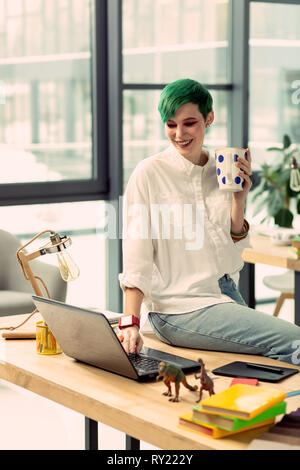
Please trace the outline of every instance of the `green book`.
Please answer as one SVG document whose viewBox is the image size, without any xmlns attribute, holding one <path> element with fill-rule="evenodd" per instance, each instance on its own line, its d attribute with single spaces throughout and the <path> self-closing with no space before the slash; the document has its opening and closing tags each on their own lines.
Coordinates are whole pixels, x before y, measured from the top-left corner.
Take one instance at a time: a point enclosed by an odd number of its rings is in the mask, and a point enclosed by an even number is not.
<svg viewBox="0 0 300 470">
<path fill-rule="evenodd" d="M 192 418 L 198 422 L 202 424 L 208 424 L 216 426 L 222 429 L 230 431 L 234 431 L 269 419 L 274 418 L 278 415 L 285 414 L 286 410 L 286 402 L 282 401 L 269 408 L 260 414 L 249 420 L 242 419 L 231 417 L 224 415 L 220 415 L 212 414 L 202 410 L 202 406 L 200 405 L 193 407 L 193 411 Z"/>
</svg>

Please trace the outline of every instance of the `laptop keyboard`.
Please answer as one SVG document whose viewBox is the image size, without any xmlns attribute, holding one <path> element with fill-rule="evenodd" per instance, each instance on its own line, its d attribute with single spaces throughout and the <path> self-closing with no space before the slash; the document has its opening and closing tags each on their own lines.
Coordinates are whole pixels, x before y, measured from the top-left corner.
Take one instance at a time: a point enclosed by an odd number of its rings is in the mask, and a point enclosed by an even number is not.
<svg viewBox="0 0 300 470">
<path fill-rule="evenodd" d="M 146 356 L 134 354 L 129 354 L 129 358 L 137 370 L 141 370 L 146 372 L 156 370 L 158 371 L 158 365 L 161 361 Z"/>
</svg>

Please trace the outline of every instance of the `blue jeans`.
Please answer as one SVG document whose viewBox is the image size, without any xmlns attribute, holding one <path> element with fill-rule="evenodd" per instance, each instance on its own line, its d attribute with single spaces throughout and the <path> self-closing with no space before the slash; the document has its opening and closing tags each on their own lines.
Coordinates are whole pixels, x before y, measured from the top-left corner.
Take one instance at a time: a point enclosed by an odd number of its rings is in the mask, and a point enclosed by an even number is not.
<svg viewBox="0 0 300 470">
<path fill-rule="evenodd" d="M 228 352 L 232 353 L 262 355 L 296 365 L 300 364 L 300 328 L 289 322 L 247 307 L 233 280 L 227 274 L 219 280 L 219 285 L 222 292 L 232 298 L 234 302 L 218 304 L 187 313 L 177 314 L 166 314 L 149 312 L 149 320 L 154 331 L 160 340 L 171 345 L 187 348 Z"/>
</svg>

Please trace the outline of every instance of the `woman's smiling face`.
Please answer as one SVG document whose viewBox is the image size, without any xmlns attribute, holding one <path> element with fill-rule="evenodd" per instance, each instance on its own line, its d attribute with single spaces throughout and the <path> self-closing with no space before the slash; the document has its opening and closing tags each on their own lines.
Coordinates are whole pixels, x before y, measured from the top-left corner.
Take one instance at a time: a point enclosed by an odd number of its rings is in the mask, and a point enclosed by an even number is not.
<svg viewBox="0 0 300 470">
<path fill-rule="evenodd" d="M 202 147 L 207 126 L 213 122 L 214 116 L 213 110 L 210 112 L 205 120 L 199 109 L 198 105 L 190 102 L 179 107 L 175 115 L 165 125 L 166 136 L 182 156 L 186 158 L 195 164 L 200 162 Z"/>
</svg>

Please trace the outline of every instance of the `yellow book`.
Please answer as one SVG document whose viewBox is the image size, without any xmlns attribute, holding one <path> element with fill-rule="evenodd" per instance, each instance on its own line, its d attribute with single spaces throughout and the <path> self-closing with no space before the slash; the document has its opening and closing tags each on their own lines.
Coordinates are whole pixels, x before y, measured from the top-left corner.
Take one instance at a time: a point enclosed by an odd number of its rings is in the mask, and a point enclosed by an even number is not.
<svg viewBox="0 0 300 470">
<path fill-rule="evenodd" d="M 255 387 L 244 384 L 237 384 L 200 402 L 203 411 L 215 414 L 221 414 L 229 416 L 236 417 L 243 419 L 251 419 L 276 404 L 284 400 L 286 396 L 286 393 L 278 390 L 261 387 Z"/>
<path fill-rule="evenodd" d="M 181 428 L 189 430 L 217 439 L 226 437 L 235 434 L 258 428 L 263 428 L 262 431 L 268 430 L 275 422 L 275 418 L 266 420 L 258 423 L 253 424 L 238 430 L 232 431 L 225 430 L 209 424 L 201 424 L 192 419 L 192 413 L 188 413 L 179 417 L 179 424 Z"/>
</svg>

